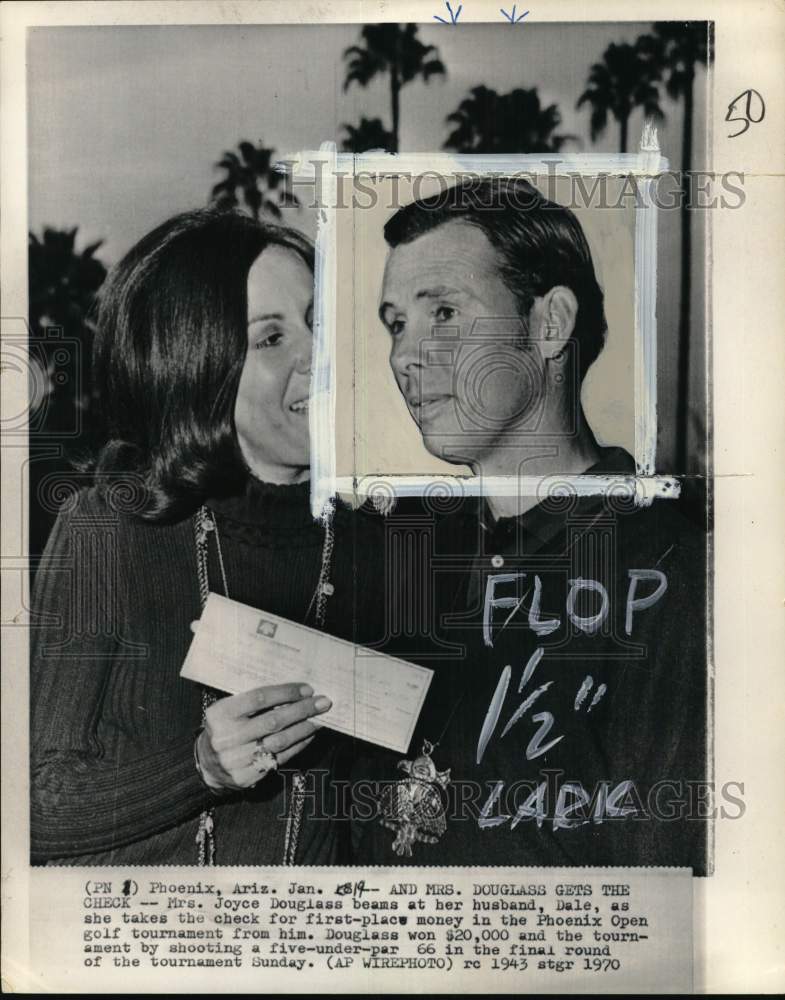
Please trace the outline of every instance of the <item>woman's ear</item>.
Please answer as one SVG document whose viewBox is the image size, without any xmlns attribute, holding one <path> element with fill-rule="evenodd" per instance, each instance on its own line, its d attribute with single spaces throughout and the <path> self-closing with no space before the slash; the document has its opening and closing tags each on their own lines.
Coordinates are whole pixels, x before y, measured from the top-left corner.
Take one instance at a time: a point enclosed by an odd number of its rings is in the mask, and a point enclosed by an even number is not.
<svg viewBox="0 0 785 1000">
<path fill-rule="evenodd" d="M 533 326 L 542 356 L 545 360 L 551 360 L 560 355 L 574 331 L 578 308 L 577 300 L 572 290 L 564 286 L 554 286 L 540 299 L 536 300 L 533 310 L 535 318 Z"/>
</svg>

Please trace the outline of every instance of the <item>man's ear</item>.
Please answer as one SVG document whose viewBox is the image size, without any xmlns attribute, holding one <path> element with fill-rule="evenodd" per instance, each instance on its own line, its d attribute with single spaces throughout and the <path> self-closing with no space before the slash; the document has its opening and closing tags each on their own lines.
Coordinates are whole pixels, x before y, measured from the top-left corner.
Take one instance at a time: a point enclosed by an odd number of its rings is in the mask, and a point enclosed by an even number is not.
<svg viewBox="0 0 785 1000">
<path fill-rule="evenodd" d="M 554 286 L 541 298 L 536 299 L 532 311 L 530 326 L 538 343 L 543 359 L 548 360 L 552 359 L 562 351 L 574 332 L 578 308 L 577 300 L 572 290 L 564 286 Z"/>
</svg>

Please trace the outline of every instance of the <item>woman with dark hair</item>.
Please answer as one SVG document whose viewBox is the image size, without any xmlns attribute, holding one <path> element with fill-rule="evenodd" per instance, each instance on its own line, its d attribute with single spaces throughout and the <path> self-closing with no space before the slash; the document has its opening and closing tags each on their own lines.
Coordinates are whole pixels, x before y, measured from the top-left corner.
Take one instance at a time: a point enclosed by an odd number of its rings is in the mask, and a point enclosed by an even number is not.
<svg viewBox="0 0 785 1000">
<path fill-rule="evenodd" d="M 72 494 L 61 509 L 36 578 L 32 662 L 32 853 L 34 863 L 83 864 L 328 864 L 346 860 L 332 783 L 324 777 L 340 768 L 341 741 L 312 721 L 331 706 L 327 697 L 292 678 L 292 682 L 227 697 L 178 676 L 208 591 L 361 642 L 354 622 L 370 623 L 373 610 L 357 602 L 372 592 L 372 569 L 355 564 L 357 523 L 371 521 L 339 507 L 324 525 L 310 515 L 308 406 L 312 339 L 313 249 L 298 233 L 232 213 L 205 210 L 175 217 L 142 239 L 113 271 L 102 291 L 94 358 L 108 438 L 89 471 L 90 485 Z"/>
</svg>

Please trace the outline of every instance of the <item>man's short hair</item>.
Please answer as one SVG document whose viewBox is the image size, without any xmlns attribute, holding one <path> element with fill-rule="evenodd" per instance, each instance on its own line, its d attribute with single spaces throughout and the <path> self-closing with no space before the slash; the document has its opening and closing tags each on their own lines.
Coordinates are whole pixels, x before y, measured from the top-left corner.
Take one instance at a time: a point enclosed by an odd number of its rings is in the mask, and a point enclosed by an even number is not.
<svg viewBox="0 0 785 1000">
<path fill-rule="evenodd" d="M 530 183 L 520 178 L 498 177 L 479 181 L 476 177 L 428 197 L 419 199 L 396 212 L 385 225 L 384 237 L 391 248 L 408 243 L 448 222 L 459 222 L 479 228 L 498 252 L 501 277 L 517 301 L 521 318 L 526 326 L 534 300 L 558 285 L 570 288 L 576 296 L 578 309 L 573 336 L 576 346 L 578 374 L 581 381 L 602 349 L 607 328 L 602 293 L 596 278 L 589 246 L 579 222 L 570 210 L 547 199 Z"/>
</svg>

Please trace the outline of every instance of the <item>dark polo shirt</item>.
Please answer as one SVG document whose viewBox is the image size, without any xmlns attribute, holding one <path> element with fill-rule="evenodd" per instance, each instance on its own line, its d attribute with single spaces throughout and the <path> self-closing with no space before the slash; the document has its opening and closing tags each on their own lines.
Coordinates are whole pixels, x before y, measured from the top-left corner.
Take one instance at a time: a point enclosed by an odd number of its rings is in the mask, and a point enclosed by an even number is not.
<svg viewBox="0 0 785 1000">
<path fill-rule="evenodd" d="M 374 820 L 364 826 L 357 860 L 362 863 L 444 865 L 688 865 L 700 874 L 706 871 L 707 533 L 682 513 L 680 501 L 659 499 L 647 507 L 635 506 L 625 495 L 545 500 L 520 517 L 495 519 L 485 501 L 468 501 L 442 515 L 433 503 L 406 504 L 389 518 L 388 540 L 399 532 L 398 549 L 417 552 L 413 574 L 398 566 L 398 580 L 388 579 L 388 601 L 398 609 L 387 628 L 386 651 L 432 666 L 435 674 L 407 759 L 418 756 L 425 739 L 434 744 L 433 761 L 439 771 L 450 770 L 450 783 L 441 794 L 447 828 L 435 843 L 415 843 L 412 858 L 400 857 L 390 848 L 395 834 Z M 635 471 L 631 458 L 620 449 L 606 449 L 589 474 Z M 380 755 L 371 772 L 382 783 L 406 777 L 396 766 L 401 755 Z M 422 826 L 428 834 L 434 824 L 426 817 Z"/>
</svg>

